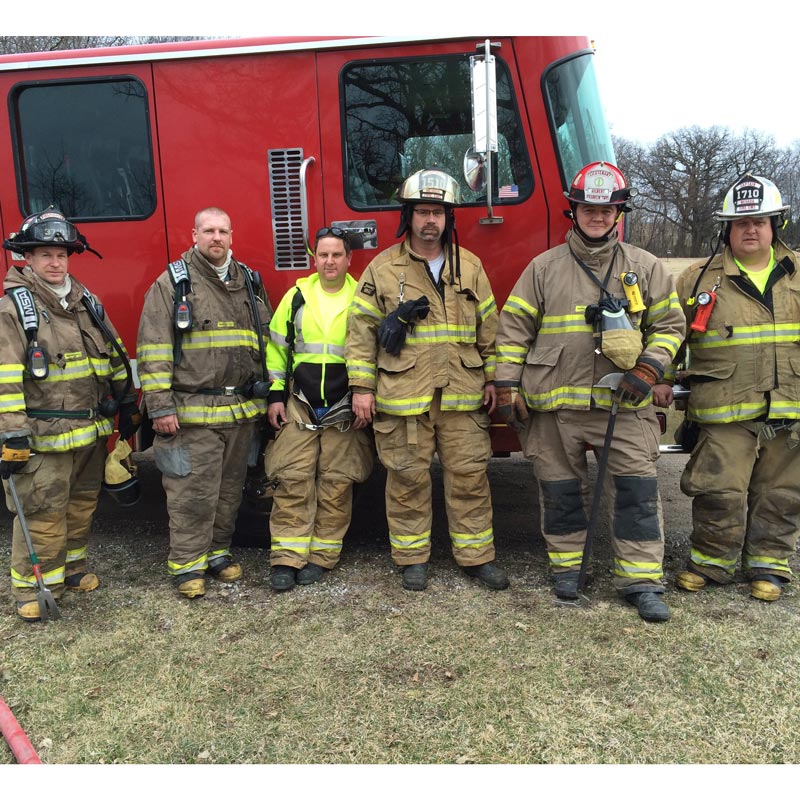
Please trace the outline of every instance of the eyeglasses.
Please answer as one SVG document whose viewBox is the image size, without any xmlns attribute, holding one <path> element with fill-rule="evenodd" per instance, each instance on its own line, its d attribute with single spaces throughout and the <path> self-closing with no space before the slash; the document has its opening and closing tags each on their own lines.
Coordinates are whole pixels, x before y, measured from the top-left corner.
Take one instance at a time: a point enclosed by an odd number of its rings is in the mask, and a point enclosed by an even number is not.
<svg viewBox="0 0 800 800">
<path fill-rule="evenodd" d="M 330 227 L 323 227 L 318 230 L 315 237 L 318 240 L 330 236 L 342 239 L 347 239 L 348 235 L 348 231 L 347 230 L 337 226 Z"/>
<path fill-rule="evenodd" d="M 419 216 L 426 218 L 430 216 L 437 218 L 445 216 L 445 211 L 443 208 L 431 209 L 422 209 L 415 206 L 414 213 Z"/>
</svg>

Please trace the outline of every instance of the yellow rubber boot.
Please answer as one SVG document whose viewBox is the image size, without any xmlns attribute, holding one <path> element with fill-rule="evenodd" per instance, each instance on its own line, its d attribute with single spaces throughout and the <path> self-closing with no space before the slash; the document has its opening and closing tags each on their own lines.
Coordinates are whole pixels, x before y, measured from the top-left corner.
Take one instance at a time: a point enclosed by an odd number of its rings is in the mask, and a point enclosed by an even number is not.
<svg viewBox="0 0 800 800">
<path fill-rule="evenodd" d="M 751 581 L 751 597 L 766 602 L 773 602 L 779 599 L 782 593 L 782 588 L 780 579 L 771 575 L 766 575 Z"/>
<path fill-rule="evenodd" d="M 230 583 L 241 579 L 243 572 L 240 564 L 228 560 L 228 564 L 222 564 L 215 566 L 209 565 L 208 570 L 214 578 L 222 582 Z"/>
<path fill-rule="evenodd" d="M 180 594 L 189 598 L 195 598 L 204 596 L 206 589 L 205 576 L 201 573 L 187 573 L 179 577 L 177 587 Z"/>
<path fill-rule="evenodd" d="M 79 573 L 67 576 L 64 582 L 67 589 L 79 592 L 89 592 L 93 591 L 99 587 L 99 580 L 96 574 L 92 573 Z"/>
<path fill-rule="evenodd" d="M 677 587 L 686 591 L 693 592 L 699 591 L 707 586 L 708 582 L 705 576 L 686 570 L 680 572 L 676 577 L 676 583 Z"/>
<path fill-rule="evenodd" d="M 16 604 L 17 615 L 27 622 L 41 621 L 41 616 L 39 606 L 37 600 L 29 600 L 27 601 L 18 601 Z"/>
</svg>

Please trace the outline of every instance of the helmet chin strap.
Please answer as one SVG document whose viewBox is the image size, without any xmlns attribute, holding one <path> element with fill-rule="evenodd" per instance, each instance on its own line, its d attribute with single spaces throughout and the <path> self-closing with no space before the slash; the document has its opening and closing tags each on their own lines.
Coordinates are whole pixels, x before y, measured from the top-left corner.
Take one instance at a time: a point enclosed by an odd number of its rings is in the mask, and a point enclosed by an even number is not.
<svg viewBox="0 0 800 800">
<path fill-rule="evenodd" d="M 579 225 L 577 221 L 576 206 L 571 204 L 572 210 L 569 215 L 573 223 L 573 230 L 586 242 L 591 245 L 598 245 L 610 241 L 615 230 L 625 211 L 621 209 L 615 219 L 614 222 L 604 235 L 597 237 L 590 237 Z"/>
</svg>

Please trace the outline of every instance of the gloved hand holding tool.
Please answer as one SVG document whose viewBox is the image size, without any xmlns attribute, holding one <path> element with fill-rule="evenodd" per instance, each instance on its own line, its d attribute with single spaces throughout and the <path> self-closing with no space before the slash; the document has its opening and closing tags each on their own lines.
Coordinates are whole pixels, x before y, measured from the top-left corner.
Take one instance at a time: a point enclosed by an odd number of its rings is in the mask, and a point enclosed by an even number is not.
<svg viewBox="0 0 800 800">
<path fill-rule="evenodd" d="M 496 386 L 497 413 L 500 419 L 506 424 L 517 430 L 521 429 L 525 421 L 527 421 L 529 416 L 527 407 L 524 400 L 517 390 L 507 386 Z"/>
<path fill-rule="evenodd" d="M 618 403 L 630 403 L 637 406 L 650 395 L 652 388 L 662 377 L 662 371 L 646 361 L 638 360 L 634 367 L 624 373 L 615 394 L 615 398 Z"/>
<path fill-rule="evenodd" d="M 19 471 L 28 462 L 30 455 L 30 448 L 28 439 L 25 435 L 21 437 L 14 437 L 4 440 L 2 448 L 2 459 L 0 462 L 0 478 L 4 479 L 8 479 L 10 475 Z"/>
<path fill-rule="evenodd" d="M 429 312 L 429 301 L 425 295 L 415 300 L 404 301 L 392 312 L 386 315 L 379 328 L 378 333 L 379 342 L 390 355 L 398 355 L 404 345 L 409 325 L 413 326 L 414 322 L 426 318 Z"/>
</svg>

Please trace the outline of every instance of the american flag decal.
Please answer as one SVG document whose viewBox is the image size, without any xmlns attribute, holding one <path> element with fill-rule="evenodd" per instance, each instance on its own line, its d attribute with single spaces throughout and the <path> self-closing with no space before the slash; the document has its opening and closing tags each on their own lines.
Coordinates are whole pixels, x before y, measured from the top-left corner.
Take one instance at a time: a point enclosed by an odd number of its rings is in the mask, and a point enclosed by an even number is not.
<svg viewBox="0 0 800 800">
<path fill-rule="evenodd" d="M 498 193 L 498 198 L 517 198 L 519 195 L 518 185 L 514 184 L 509 185 L 505 185 L 500 187 Z"/>
</svg>

